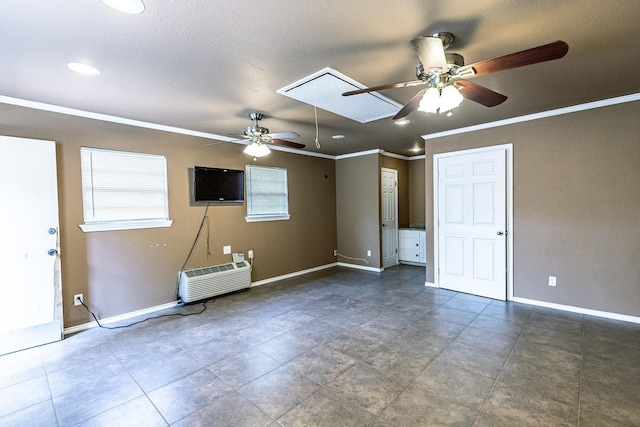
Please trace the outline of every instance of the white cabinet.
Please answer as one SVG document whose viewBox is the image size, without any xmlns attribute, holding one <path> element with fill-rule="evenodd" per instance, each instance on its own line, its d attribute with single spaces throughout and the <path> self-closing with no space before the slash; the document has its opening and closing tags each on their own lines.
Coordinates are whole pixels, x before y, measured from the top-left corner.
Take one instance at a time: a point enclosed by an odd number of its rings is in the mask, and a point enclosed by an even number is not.
<svg viewBox="0 0 640 427">
<path fill-rule="evenodd" d="M 426 255 L 425 251 L 426 241 L 426 231 L 413 229 L 399 229 L 399 261 L 414 264 L 426 264 Z"/>
</svg>

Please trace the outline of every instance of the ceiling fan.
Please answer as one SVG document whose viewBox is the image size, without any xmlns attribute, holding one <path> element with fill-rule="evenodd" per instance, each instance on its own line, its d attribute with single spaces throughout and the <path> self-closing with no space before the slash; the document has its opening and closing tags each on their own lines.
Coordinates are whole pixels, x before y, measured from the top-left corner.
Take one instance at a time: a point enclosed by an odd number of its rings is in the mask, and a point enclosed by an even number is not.
<svg viewBox="0 0 640 427">
<path fill-rule="evenodd" d="M 564 57 L 568 51 L 568 44 L 562 40 L 506 55 L 465 65 L 463 57 L 456 53 L 445 52 L 455 38 L 451 33 L 443 32 L 427 36 L 418 37 L 410 42 L 420 61 L 416 68 L 417 80 L 388 84 L 346 92 L 341 95 L 348 96 L 387 89 L 424 85 L 429 86 L 419 92 L 392 118 L 395 120 L 404 118 L 416 109 L 427 112 L 448 112 L 459 105 L 463 97 L 488 107 L 499 105 L 506 100 L 506 96 L 467 80 L 468 79 L 491 73 L 557 59 Z"/>
<path fill-rule="evenodd" d="M 261 157 L 269 154 L 271 150 L 264 144 L 271 144 L 300 149 L 305 148 L 304 144 L 288 141 L 281 138 L 296 138 L 301 135 L 291 132 L 269 133 L 269 129 L 260 126 L 259 121 L 263 119 L 264 115 L 258 112 L 253 112 L 249 114 L 249 118 L 253 121 L 253 125 L 245 128 L 242 135 L 235 135 L 241 138 L 234 141 L 250 140 L 250 143 L 244 151 L 247 154 L 257 157 Z"/>
</svg>

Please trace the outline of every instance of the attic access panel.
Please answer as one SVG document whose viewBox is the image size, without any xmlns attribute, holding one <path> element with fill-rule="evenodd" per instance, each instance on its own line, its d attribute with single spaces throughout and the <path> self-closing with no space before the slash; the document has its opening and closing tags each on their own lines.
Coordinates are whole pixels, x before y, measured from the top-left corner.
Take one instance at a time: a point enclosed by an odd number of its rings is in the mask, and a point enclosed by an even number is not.
<svg viewBox="0 0 640 427">
<path fill-rule="evenodd" d="M 342 96 L 344 92 L 366 88 L 364 85 L 331 68 L 328 67 L 276 91 L 278 93 L 319 108 L 342 116 L 361 123 L 365 123 L 393 116 L 401 109 L 402 105 L 393 100 L 375 92 L 346 97 Z"/>
</svg>

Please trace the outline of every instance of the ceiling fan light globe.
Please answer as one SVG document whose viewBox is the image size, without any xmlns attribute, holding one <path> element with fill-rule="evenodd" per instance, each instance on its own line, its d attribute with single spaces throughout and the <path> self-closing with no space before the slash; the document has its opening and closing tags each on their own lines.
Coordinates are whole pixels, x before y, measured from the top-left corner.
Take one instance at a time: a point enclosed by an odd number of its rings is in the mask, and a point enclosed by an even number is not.
<svg viewBox="0 0 640 427">
<path fill-rule="evenodd" d="M 259 157 L 263 157 L 270 154 L 271 150 L 265 145 L 257 142 L 252 142 L 245 148 L 244 153 L 251 156 L 255 158 Z"/>
<path fill-rule="evenodd" d="M 437 88 L 432 87 L 427 90 L 423 96 L 418 108 L 419 111 L 430 113 L 437 113 L 440 103 L 440 94 Z"/>
<path fill-rule="evenodd" d="M 268 146 L 267 146 L 263 144 L 257 144 L 257 148 L 255 152 L 254 153 L 254 157 L 263 157 L 268 155 L 272 152 L 271 151 Z"/>
<path fill-rule="evenodd" d="M 450 111 L 460 105 L 463 99 L 463 97 L 458 90 L 452 85 L 448 85 L 443 88 L 440 98 L 440 112 Z"/>
<path fill-rule="evenodd" d="M 244 149 L 244 153 L 248 155 L 256 157 L 255 156 L 256 151 L 257 153 L 258 144 L 254 142 L 252 142 Z"/>
</svg>

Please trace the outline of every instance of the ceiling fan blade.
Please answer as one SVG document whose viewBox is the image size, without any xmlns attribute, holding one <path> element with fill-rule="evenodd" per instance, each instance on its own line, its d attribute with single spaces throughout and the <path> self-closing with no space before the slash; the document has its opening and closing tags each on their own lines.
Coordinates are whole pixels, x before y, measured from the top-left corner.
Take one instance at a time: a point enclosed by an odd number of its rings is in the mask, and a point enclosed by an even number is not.
<svg viewBox="0 0 640 427">
<path fill-rule="evenodd" d="M 271 144 L 285 146 L 293 148 L 301 149 L 305 147 L 305 145 L 303 144 L 292 142 L 280 139 L 271 139 L 271 140 L 267 142 Z"/>
<path fill-rule="evenodd" d="M 491 73 L 519 67 L 557 59 L 564 57 L 568 51 L 568 44 L 563 41 L 557 41 L 552 43 L 536 47 L 507 55 L 470 64 L 462 67 L 458 70 L 457 74 L 464 75 L 464 71 L 472 68 L 476 73 L 472 76 L 464 76 L 468 78 Z"/>
<path fill-rule="evenodd" d="M 207 147 L 222 144 L 227 143 L 227 141 L 219 141 L 217 142 L 213 142 L 205 144 L 203 144 L 203 147 Z M 228 142 L 232 142 L 234 141 L 230 141 Z"/>
<path fill-rule="evenodd" d="M 442 39 L 430 36 L 423 36 L 415 39 L 410 42 L 425 70 L 431 73 L 439 74 L 448 71 L 447 63 L 444 49 Z"/>
<path fill-rule="evenodd" d="M 423 89 L 416 94 L 411 99 L 393 118 L 393 120 L 397 120 L 403 118 L 407 116 L 416 109 L 417 109 L 423 96 L 427 89 Z"/>
<path fill-rule="evenodd" d="M 300 135 L 294 132 L 282 132 L 278 133 L 272 133 L 266 134 L 272 138 L 278 139 L 285 138 L 298 138 Z"/>
<path fill-rule="evenodd" d="M 388 84 L 351 91 L 345 92 L 341 96 L 347 96 L 376 91 L 388 89 L 397 88 L 416 86 L 427 83 L 426 81 L 418 80 L 402 82 L 397 83 Z"/>
<path fill-rule="evenodd" d="M 498 93 L 480 85 L 464 80 L 457 80 L 454 84 L 459 90 L 459 91 L 465 98 L 478 103 L 487 107 L 493 107 L 502 103 L 507 99 L 507 96 Z"/>
<path fill-rule="evenodd" d="M 218 142 L 215 142 L 209 143 L 202 145 L 205 146 L 203 147 L 216 145 L 224 143 L 234 143 L 238 142 L 245 141 L 247 137 L 242 135 L 229 135 L 228 136 L 236 137 L 238 138 L 229 140 L 217 139 L 213 139 Z"/>
</svg>

